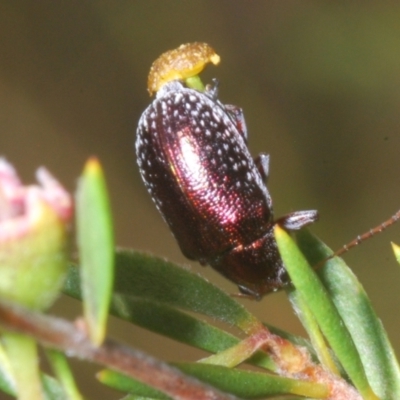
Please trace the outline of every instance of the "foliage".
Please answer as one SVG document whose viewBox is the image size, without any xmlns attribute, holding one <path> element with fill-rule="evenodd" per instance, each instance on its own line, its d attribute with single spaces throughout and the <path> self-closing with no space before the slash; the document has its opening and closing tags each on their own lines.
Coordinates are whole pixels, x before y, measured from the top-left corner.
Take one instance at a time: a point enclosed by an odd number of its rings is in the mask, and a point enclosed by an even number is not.
<svg viewBox="0 0 400 400">
<path fill-rule="evenodd" d="M 343 260 L 336 257 L 327 259 L 333 252 L 305 229 L 297 234 L 297 243 L 278 226 L 275 233 L 279 248 L 293 284 L 285 290 L 310 339 L 305 340 L 266 325 L 231 296 L 196 274 L 161 258 L 134 250 L 114 249 L 110 208 L 103 174 L 97 161 L 90 159 L 79 182 L 76 205 L 79 261 L 70 263 L 62 293 L 83 301 L 83 315 L 77 324 L 32 310 L 0 298 L 0 322 L 3 334 L 3 344 L 0 348 L 0 390 L 13 396 L 18 391 L 13 356 L 29 365 L 36 353 L 10 351 L 8 343 L 21 336 L 43 346 L 54 369 L 55 377 L 41 373 L 43 395 L 38 393 L 30 399 L 82 399 L 65 356 L 75 357 L 96 363 L 103 368 L 96 377 L 99 381 L 122 392 L 122 399 L 252 399 L 276 396 L 300 396 L 312 399 L 400 399 L 400 370 L 387 336 L 362 286 Z M 182 343 L 210 352 L 210 356 L 197 362 L 166 363 L 142 352 L 106 338 L 107 313 Z M 202 315 L 226 325 L 225 330 L 203 320 Z M 237 331 L 237 336 L 230 334 L 232 325 Z"/>
</svg>

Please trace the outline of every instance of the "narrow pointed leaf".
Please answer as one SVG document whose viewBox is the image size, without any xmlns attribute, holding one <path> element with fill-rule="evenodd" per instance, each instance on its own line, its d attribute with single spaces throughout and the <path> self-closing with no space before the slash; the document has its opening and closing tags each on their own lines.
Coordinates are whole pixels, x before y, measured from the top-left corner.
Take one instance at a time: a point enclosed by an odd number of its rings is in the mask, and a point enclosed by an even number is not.
<svg viewBox="0 0 400 400">
<path fill-rule="evenodd" d="M 331 300 L 327 291 L 294 242 L 287 232 L 278 226 L 275 229 L 275 234 L 279 250 L 293 284 L 300 294 L 303 299 L 314 315 L 325 337 L 348 375 L 365 400 L 377 399 L 369 384 L 359 355 L 357 349 L 334 304 Z"/>
<path fill-rule="evenodd" d="M 9 380 L 8 377 L 5 372 L 1 367 L 0 370 L 0 391 L 1 391 L 10 395 L 14 395 L 15 397 L 15 389 L 14 389 L 12 384 Z"/>
<path fill-rule="evenodd" d="M 139 398 L 150 398 L 160 400 L 171 400 L 171 397 L 139 381 L 132 378 L 126 376 L 115 371 L 109 370 L 101 370 L 96 376 L 99 381 L 105 385 L 119 391 L 124 392 L 128 392 L 134 395 Z"/>
<path fill-rule="evenodd" d="M 319 384 L 285 378 L 258 372 L 253 372 L 228 368 L 220 366 L 195 363 L 174 363 L 173 365 L 183 372 L 188 374 L 225 392 L 230 393 L 242 398 L 251 399 L 263 398 L 268 396 L 286 394 L 294 394 L 311 397 L 316 399 L 320 398 L 324 398 L 328 395 L 328 390 L 326 386 Z M 110 386 L 122 390 L 141 395 L 148 395 L 157 398 L 153 392 L 144 392 L 137 382 L 118 373 L 113 371 L 108 370 L 101 372 L 101 381 Z"/>
<path fill-rule="evenodd" d="M 218 365 L 224 366 L 229 368 L 233 368 L 249 359 L 264 345 L 271 334 L 267 329 L 265 329 L 253 334 L 242 340 L 237 344 L 222 351 L 214 355 L 202 359 L 198 362 L 209 364 Z"/>
<path fill-rule="evenodd" d="M 19 333 L 13 332 L 3 331 L 1 337 L 7 355 L 10 362 L 14 377 L 17 395 L 21 399 L 44 400 L 44 393 L 43 393 L 39 367 L 39 360 L 37 344 L 33 338 Z"/>
<path fill-rule="evenodd" d="M 178 341 L 212 353 L 217 353 L 233 346 L 239 342 L 239 339 L 228 333 L 221 330 L 206 322 L 185 313 L 178 309 L 147 299 L 118 294 L 114 294 L 112 299 L 111 312 L 114 315 L 132 323 Z M 76 298 L 81 299 L 79 280 L 78 268 L 71 266 L 64 291 L 63 292 Z M 267 354 L 258 351 L 248 362 L 268 369 L 275 370 L 275 365 Z"/>
<path fill-rule="evenodd" d="M 200 276 L 163 259 L 146 254 L 127 250 L 119 250 L 116 255 L 115 293 L 135 296 L 152 300 L 175 307 L 203 314 L 238 327 L 245 331 L 260 323 L 257 318 L 226 293 Z"/>
<path fill-rule="evenodd" d="M 129 296 L 115 295 L 112 310 L 113 314 L 142 327 L 189 345 L 214 353 L 220 352 L 238 344 L 240 340 L 234 336 L 206 322 L 178 310 L 165 305 L 144 299 L 133 298 Z M 258 352 L 255 356 L 248 360 L 252 364 L 275 370 L 275 365 L 268 355 L 262 352 Z"/>
<path fill-rule="evenodd" d="M 174 363 L 173 365 L 180 369 L 181 371 L 197 378 L 219 389 L 247 399 L 258 398 L 262 398 L 275 395 L 292 394 L 311 397 L 316 399 L 321 398 L 326 398 L 329 392 L 328 388 L 324 385 L 313 382 L 302 381 L 259 372 L 248 371 L 237 369 L 233 369 L 221 366 L 195 363 Z"/>
<path fill-rule="evenodd" d="M 309 336 L 312 344 L 320 362 L 323 365 L 334 374 L 340 376 L 339 371 L 331 355 L 323 335 L 316 320 L 309 307 L 305 303 L 297 290 L 288 290 L 287 293 L 290 301 L 297 315 L 301 321 Z"/>
<path fill-rule="evenodd" d="M 400 246 L 399 246 L 392 242 L 391 244 L 392 246 L 393 251 L 395 255 L 397 261 L 400 265 Z"/>
<path fill-rule="evenodd" d="M 58 382 L 52 376 L 46 375 L 42 373 L 41 378 L 44 394 L 46 400 L 68 400 L 63 390 Z M 16 395 L 14 384 L 11 382 L 7 371 L 3 369 L 3 364 L 0 367 L 0 391 L 15 397 Z"/>
<path fill-rule="evenodd" d="M 47 349 L 46 353 L 49 360 L 55 373 L 65 392 L 69 400 L 83 400 L 83 398 L 79 391 L 77 387 L 71 370 L 64 354 L 58 351 L 54 350 Z"/>
<path fill-rule="evenodd" d="M 16 397 L 16 391 L 14 379 L 11 371 L 12 367 L 8 355 L 5 350 L 3 345 L 0 345 L 0 391 Z M 52 377 L 43 373 L 40 373 L 41 386 L 45 400 L 71 400 L 73 399 L 68 399 L 58 381 Z M 18 356 L 17 359 L 22 360 L 27 366 L 25 358 L 27 353 L 23 346 L 19 345 L 19 351 L 21 351 L 22 356 Z"/>
<path fill-rule="evenodd" d="M 4 391 L 5 393 L 15 395 L 15 381 L 13 377 L 11 363 L 2 343 L 0 341 L 0 390 Z"/>
<path fill-rule="evenodd" d="M 42 382 L 45 394 L 45 396 L 46 400 L 70 400 L 72 399 L 68 398 L 60 384 L 57 380 L 50 376 L 45 374 L 42 374 Z"/>
<path fill-rule="evenodd" d="M 99 162 L 95 159 L 90 159 L 85 166 L 84 172 L 79 182 L 76 201 L 77 227 L 77 236 L 81 268 L 84 303 L 84 314 L 88 327 L 90 337 L 94 344 L 99 345 L 104 340 L 109 305 L 110 301 L 113 281 L 114 247 L 113 231 L 110 207 L 104 176 Z"/>
<path fill-rule="evenodd" d="M 400 398 L 400 369 L 392 347 L 380 320 L 377 316 L 365 291 L 356 277 L 341 258 L 335 258 L 328 261 L 318 273 L 350 333 L 359 352 L 367 375 L 373 389 L 383 400 L 394 400 Z M 305 230 L 297 235 L 299 246 L 312 265 L 316 264 L 330 255 L 332 251 L 320 241 Z"/>
</svg>

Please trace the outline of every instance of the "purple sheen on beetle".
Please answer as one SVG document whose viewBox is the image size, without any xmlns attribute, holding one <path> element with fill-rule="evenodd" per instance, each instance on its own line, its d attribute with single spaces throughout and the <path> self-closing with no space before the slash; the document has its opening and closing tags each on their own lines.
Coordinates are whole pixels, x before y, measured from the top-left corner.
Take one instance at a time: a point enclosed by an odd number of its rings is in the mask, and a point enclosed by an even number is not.
<svg viewBox="0 0 400 400">
<path fill-rule="evenodd" d="M 263 153 L 254 161 L 247 147 L 247 130 L 242 110 L 236 106 L 224 105 L 217 99 L 217 82 L 202 93 L 188 88 L 178 81 L 170 81 L 158 91 L 155 99 L 141 116 L 137 130 L 136 151 L 140 173 L 149 192 L 158 209 L 169 226 L 185 256 L 211 266 L 239 286 L 242 292 L 258 298 L 289 283 L 289 279 L 278 251 L 272 228 L 276 222 L 289 230 L 298 229 L 317 220 L 317 211 L 303 211 L 291 213 L 275 222 L 273 219 L 272 199 L 264 182 L 268 178 L 269 156 Z"/>
</svg>

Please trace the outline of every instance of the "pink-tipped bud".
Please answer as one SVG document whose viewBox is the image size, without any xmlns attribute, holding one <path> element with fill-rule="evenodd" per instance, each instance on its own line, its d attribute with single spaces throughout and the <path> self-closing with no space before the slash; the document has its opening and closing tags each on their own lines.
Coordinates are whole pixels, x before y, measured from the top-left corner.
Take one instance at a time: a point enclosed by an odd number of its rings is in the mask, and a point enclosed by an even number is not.
<svg viewBox="0 0 400 400">
<path fill-rule="evenodd" d="M 14 168 L 4 159 L 0 158 L 0 297 L 13 301 L 34 309 L 44 309 L 50 306 L 58 295 L 65 273 L 67 265 L 66 251 L 67 245 L 67 229 L 73 213 L 72 201 L 71 197 L 50 173 L 44 168 L 40 168 L 37 172 L 38 185 L 23 186 Z"/>
</svg>

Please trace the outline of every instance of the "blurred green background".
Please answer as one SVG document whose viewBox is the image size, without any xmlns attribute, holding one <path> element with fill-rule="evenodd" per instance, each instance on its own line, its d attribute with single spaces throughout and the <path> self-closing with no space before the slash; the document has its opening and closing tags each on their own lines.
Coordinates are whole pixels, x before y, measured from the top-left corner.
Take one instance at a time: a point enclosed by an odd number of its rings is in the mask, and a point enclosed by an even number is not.
<svg viewBox="0 0 400 400">
<path fill-rule="evenodd" d="M 210 0 L 172 1 L 155 0 L 119 1 L 21 1 L 0 2 L 0 153 L 16 166 L 25 180 L 31 183 L 35 168 L 45 164 L 72 192 L 86 159 L 93 154 L 99 157 L 106 172 L 114 213 L 118 245 L 146 250 L 184 264 L 233 293 L 238 290 L 211 270 L 185 260 L 152 203 L 140 179 L 133 150 L 137 121 L 151 100 L 146 90 L 147 74 L 152 61 L 165 51 L 191 41 L 204 41 L 213 46 L 223 60 L 218 67 L 209 67 L 203 75 L 204 82 L 218 76 L 221 101 L 243 107 L 248 125 L 252 154 L 265 151 L 271 155 L 269 187 L 277 216 L 294 210 L 315 209 L 320 210 L 320 222 L 310 229 L 335 248 L 385 219 L 400 207 L 399 151 L 400 147 L 400 3 L 393 1 L 371 2 Z M 400 243 L 400 225 L 344 256 L 367 289 L 398 353 L 400 349 L 398 318 L 400 274 L 389 245 L 390 240 Z M 201 353 L 112 319 L 110 334 L 164 359 L 195 360 Z M 245 302 L 261 319 L 296 333 L 303 333 L 283 293 L 267 296 L 261 303 Z M 91 376 L 98 369 L 78 366 L 80 386 L 89 398 L 115 399 L 116 393 L 99 390 Z M 74 317 L 80 312 L 79 303 L 63 298 L 54 311 Z"/>
</svg>

